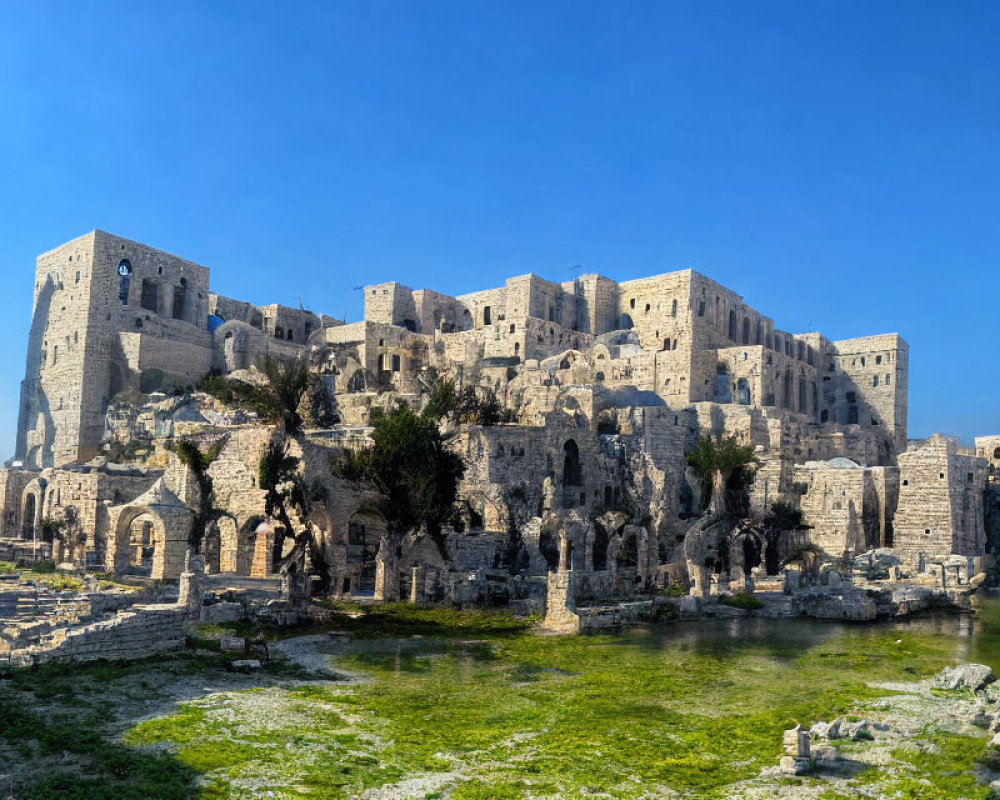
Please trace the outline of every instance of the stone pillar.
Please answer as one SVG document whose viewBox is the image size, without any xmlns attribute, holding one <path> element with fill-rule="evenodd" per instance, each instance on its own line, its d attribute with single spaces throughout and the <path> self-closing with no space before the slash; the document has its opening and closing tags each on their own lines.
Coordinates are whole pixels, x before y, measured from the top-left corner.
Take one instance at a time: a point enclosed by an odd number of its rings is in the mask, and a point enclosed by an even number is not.
<svg viewBox="0 0 1000 800">
<path fill-rule="evenodd" d="M 200 615 L 202 605 L 203 593 L 200 579 L 204 571 L 204 557 L 189 550 L 185 556 L 185 562 L 184 571 L 180 574 L 179 585 L 178 605 L 187 608 L 190 615 L 195 616 Z"/>
<path fill-rule="evenodd" d="M 559 561 L 558 570 L 561 572 L 568 571 L 571 567 L 569 559 L 569 543 L 567 534 L 564 528 L 559 530 Z"/>
<path fill-rule="evenodd" d="M 419 566 L 411 566 L 410 603 L 417 604 L 423 600 L 423 588 L 421 584 L 423 580 L 423 569 Z"/>
<path fill-rule="evenodd" d="M 801 725 L 796 725 L 795 729 L 785 730 L 783 738 L 783 746 L 784 754 L 779 761 L 779 769 L 784 773 L 797 775 L 808 771 L 812 765 L 809 735 L 807 731 L 802 730 Z"/>
<path fill-rule="evenodd" d="M 382 539 L 376 559 L 376 572 L 374 596 L 376 600 L 387 601 L 399 600 L 399 586 L 395 539 L 387 536 Z"/>
<path fill-rule="evenodd" d="M 687 561 L 688 576 L 690 584 L 689 595 L 703 599 L 709 595 L 709 578 L 706 568 L 690 560 Z"/>
<path fill-rule="evenodd" d="M 558 633 L 579 633 L 581 626 L 580 616 L 576 613 L 573 582 L 574 574 L 570 571 L 548 572 L 547 583 L 546 615 L 542 623 L 543 628 Z"/>
</svg>

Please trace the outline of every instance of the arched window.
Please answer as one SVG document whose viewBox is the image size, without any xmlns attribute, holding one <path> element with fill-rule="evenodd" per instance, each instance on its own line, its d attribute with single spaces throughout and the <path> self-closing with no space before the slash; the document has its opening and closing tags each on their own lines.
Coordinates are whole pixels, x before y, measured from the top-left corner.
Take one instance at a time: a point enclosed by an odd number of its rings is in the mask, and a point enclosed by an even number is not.
<svg viewBox="0 0 1000 800">
<path fill-rule="evenodd" d="M 792 391 L 793 379 L 790 371 L 786 370 L 783 381 L 782 408 L 791 409 L 792 403 Z"/>
<path fill-rule="evenodd" d="M 737 341 L 737 319 L 736 312 L 732 309 L 729 314 L 728 332 L 728 336 L 733 342 Z"/>
<path fill-rule="evenodd" d="M 564 444 L 564 458 L 563 481 L 564 486 L 583 486 L 582 468 L 578 446 L 574 440 L 570 439 Z"/>
<path fill-rule="evenodd" d="M 750 344 L 750 319 L 745 317 L 743 320 L 742 329 L 742 344 Z"/>
<path fill-rule="evenodd" d="M 755 340 L 755 344 L 759 345 L 763 344 L 762 331 L 762 325 L 760 319 L 756 323 Z"/>
<path fill-rule="evenodd" d="M 675 298 L 672 302 L 671 311 L 671 316 L 676 318 L 678 307 L 678 302 Z"/>
</svg>

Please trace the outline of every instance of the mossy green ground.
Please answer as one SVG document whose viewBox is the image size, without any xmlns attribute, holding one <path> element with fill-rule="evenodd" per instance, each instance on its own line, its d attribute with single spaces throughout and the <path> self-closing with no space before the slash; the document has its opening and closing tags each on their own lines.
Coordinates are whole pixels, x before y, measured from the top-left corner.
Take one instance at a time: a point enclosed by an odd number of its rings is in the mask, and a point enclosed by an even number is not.
<svg viewBox="0 0 1000 800">
<path fill-rule="evenodd" d="M 695 798 L 726 797 L 730 786 L 776 764 L 785 728 L 850 713 L 857 702 L 886 695 L 868 682 L 917 680 L 953 662 L 977 658 L 996 665 L 993 617 L 988 615 L 977 638 L 962 635 L 957 618 L 928 619 L 916 624 L 856 627 L 798 621 L 745 618 L 720 622 L 676 624 L 579 637 L 538 636 L 524 623 L 499 614 L 391 606 L 366 609 L 360 617 L 344 616 L 329 627 L 353 632 L 356 641 L 332 662 L 334 667 L 369 679 L 355 684 L 274 679 L 257 688 L 213 692 L 184 704 L 174 713 L 132 724 L 117 741 L 93 716 L 92 699 L 69 691 L 46 698 L 47 709 L 58 699 L 67 713 L 79 702 L 77 724 L 98 753 L 79 753 L 91 778 L 115 777 L 120 752 L 137 754 L 125 777 L 145 781 L 145 794 L 116 796 L 233 798 L 254 797 L 352 798 L 368 788 L 403 782 L 405 797 L 497 798 L 595 796 L 630 798 L 658 796 L 668 787 Z M 972 775 L 984 740 L 928 732 L 928 747 L 899 754 L 914 770 L 887 784 L 881 775 L 862 773 L 857 782 L 897 792 L 899 797 L 986 798 L 989 793 Z M 218 660 L 190 659 L 183 668 L 209 682 Z M 46 794 L 35 789 L 23 796 L 100 797 L 104 794 Z M 24 702 L 0 706 L 32 715 Z M 138 681 L 147 666 L 127 666 Z M 66 723 L 49 711 L 45 725 Z"/>
</svg>

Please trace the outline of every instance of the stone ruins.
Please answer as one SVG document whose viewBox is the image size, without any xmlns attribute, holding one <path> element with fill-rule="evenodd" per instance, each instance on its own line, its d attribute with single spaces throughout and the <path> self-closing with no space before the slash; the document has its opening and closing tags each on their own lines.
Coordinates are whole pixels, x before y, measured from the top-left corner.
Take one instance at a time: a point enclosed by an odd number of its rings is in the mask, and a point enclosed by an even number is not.
<svg viewBox="0 0 1000 800">
<path fill-rule="evenodd" d="M 989 546 L 1000 518 L 994 480 L 1000 460 L 1000 436 L 977 438 L 974 452 L 947 436 L 907 439 L 908 343 L 896 332 L 836 341 L 816 332 L 790 334 L 727 288 L 691 269 L 619 283 L 595 273 L 557 284 L 530 274 L 507 279 L 503 286 L 457 297 L 389 282 L 364 288 L 364 321 L 353 323 L 281 305 L 258 306 L 212 292 L 207 267 L 96 229 L 38 257 L 15 456 L 0 471 L 0 560 L 44 554 L 60 565 L 175 582 L 185 573 L 191 519 L 198 506 L 198 484 L 170 446 L 181 438 L 221 449 L 210 468 L 216 503 L 226 512 L 204 542 L 205 573 L 262 579 L 275 578 L 272 554 L 278 521 L 268 516 L 257 465 L 280 428 L 196 388 L 209 373 L 259 385 L 261 358 L 303 359 L 336 399 L 340 422 L 328 428 L 309 428 L 289 444 L 309 480 L 323 486 L 323 499 L 310 510 L 335 595 L 434 602 L 508 604 L 517 611 L 545 613 L 556 629 L 578 630 L 607 616 L 592 610 L 615 601 L 614 619 L 670 586 L 683 614 L 727 595 L 754 593 L 779 598 L 780 612 L 868 618 L 887 607 L 879 591 L 893 591 L 897 609 L 915 601 L 905 588 L 968 589 L 990 567 Z M 490 425 L 454 424 L 448 442 L 466 463 L 456 517 L 440 547 L 420 530 L 390 536 L 377 492 L 331 475 L 330 457 L 369 442 L 371 413 L 400 404 L 422 409 L 435 382 L 443 378 L 497 399 L 509 420 Z M 752 451 L 757 462 L 744 507 L 723 525 L 703 525 L 702 487 L 686 456 L 703 436 L 729 437 Z M 521 545 L 516 563 L 504 563 L 502 548 L 514 530 Z M 766 523 L 780 510 L 795 520 L 776 538 Z"/>
</svg>

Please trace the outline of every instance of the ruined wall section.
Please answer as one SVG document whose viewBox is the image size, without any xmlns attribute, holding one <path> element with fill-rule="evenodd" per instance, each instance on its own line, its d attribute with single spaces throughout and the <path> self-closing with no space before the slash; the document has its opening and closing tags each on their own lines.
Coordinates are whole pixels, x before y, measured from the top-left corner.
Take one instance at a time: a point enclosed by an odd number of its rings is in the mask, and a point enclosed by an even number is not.
<svg viewBox="0 0 1000 800">
<path fill-rule="evenodd" d="M 899 455 L 900 480 L 899 507 L 894 524 L 894 547 L 913 564 L 922 556 L 943 557 L 950 555 L 979 556 L 985 554 L 984 503 L 987 469 L 986 461 L 973 456 L 959 455 L 954 438 L 934 435 L 923 445 Z"/>
<path fill-rule="evenodd" d="M 809 539 L 831 558 L 838 558 L 848 551 L 855 554 L 874 548 L 892 546 L 892 522 L 898 498 L 898 467 L 863 468 L 844 459 L 836 459 L 830 462 L 811 462 L 795 468 L 794 481 L 802 490 L 800 504 L 804 522 L 809 528 Z"/>
</svg>

